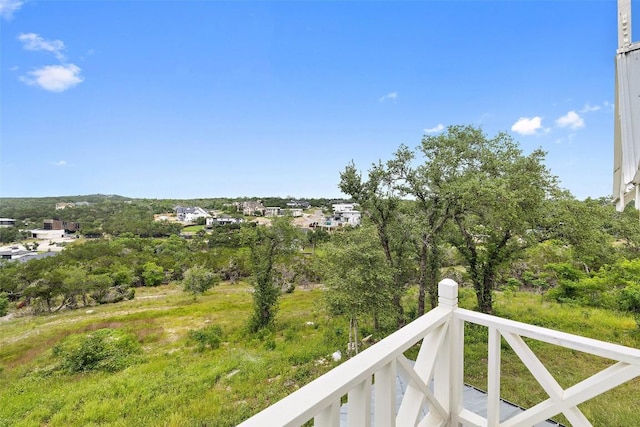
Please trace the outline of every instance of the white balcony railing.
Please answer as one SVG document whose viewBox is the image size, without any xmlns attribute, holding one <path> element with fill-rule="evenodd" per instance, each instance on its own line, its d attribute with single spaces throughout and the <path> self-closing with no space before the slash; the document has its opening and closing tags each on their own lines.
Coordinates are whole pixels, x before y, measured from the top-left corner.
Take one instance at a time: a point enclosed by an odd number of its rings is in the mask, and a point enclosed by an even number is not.
<svg viewBox="0 0 640 427">
<path fill-rule="evenodd" d="M 244 422 L 239 426 L 300 426 L 313 419 L 315 426 L 340 427 L 340 408 L 343 397 L 347 396 L 347 424 L 351 427 L 372 426 L 416 426 L 425 427 L 438 426 L 509 427 L 532 426 L 558 414 L 564 414 L 572 426 L 591 426 L 578 405 L 640 375 L 640 350 L 612 344 L 462 309 L 457 306 L 458 284 L 449 279 L 439 282 L 439 305 L 423 316 Z M 500 366 L 501 336 L 507 342 L 547 393 L 549 398 L 526 410 L 500 422 Z M 474 323 L 488 327 L 488 383 L 486 417 L 476 414 L 463 405 L 463 372 L 464 322 Z M 617 363 L 566 389 L 562 388 L 521 337 L 529 338 L 613 360 Z M 396 378 L 399 373 L 408 385 L 398 409 L 396 409 Z M 421 340 L 422 342 L 415 365 L 408 361 L 403 353 Z"/>
</svg>

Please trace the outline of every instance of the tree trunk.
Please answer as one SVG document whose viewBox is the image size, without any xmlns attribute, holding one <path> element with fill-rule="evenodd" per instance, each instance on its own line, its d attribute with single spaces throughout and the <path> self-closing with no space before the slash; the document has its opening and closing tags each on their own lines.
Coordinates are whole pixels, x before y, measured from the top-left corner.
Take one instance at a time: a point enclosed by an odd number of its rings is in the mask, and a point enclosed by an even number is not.
<svg viewBox="0 0 640 427">
<path fill-rule="evenodd" d="M 354 339 L 354 344 L 355 354 L 358 354 L 359 349 L 358 348 L 358 326 L 357 319 L 355 316 L 353 319 Z"/>
<path fill-rule="evenodd" d="M 477 286 L 475 286 L 476 290 L 476 294 L 479 308 L 482 313 L 493 314 L 493 306 L 492 295 L 493 287 L 495 279 L 495 272 L 493 269 L 490 271 L 485 271 L 482 277 Z"/>
<path fill-rule="evenodd" d="M 417 313 L 418 317 L 424 315 L 425 311 L 425 300 L 427 284 L 427 243 L 423 240 L 421 245 L 420 256 L 420 270 L 419 285 L 418 306 Z"/>
<path fill-rule="evenodd" d="M 358 355 L 358 328 L 357 317 L 351 315 L 349 325 L 349 340 L 347 348 L 347 352 L 350 356 L 352 352 Z"/>
<path fill-rule="evenodd" d="M 400 295 L 395 295 L 393 299 L 393 302 L 396 307 L 397 311 L 397 328 L 399 329 L 405 326 L 406 322 L 405 321 L 404 315 L 404 311 L 403 307 L 401 303 L 401 299 Z"/>
<path fill-rule="evenodd" d="M 480 289 L 476 289 L 476 294 L 479 308 L 482 313 L 493 314 L 492 298 L 492 294 L 491 290 L 484 286 L 481 286 Z"/>
</svg>

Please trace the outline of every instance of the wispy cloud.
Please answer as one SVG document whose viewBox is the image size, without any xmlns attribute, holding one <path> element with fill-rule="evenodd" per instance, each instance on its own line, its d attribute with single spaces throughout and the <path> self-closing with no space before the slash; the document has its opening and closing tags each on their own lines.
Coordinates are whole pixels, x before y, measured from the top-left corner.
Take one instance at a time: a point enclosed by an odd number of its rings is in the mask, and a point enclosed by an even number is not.
<svg viewBox="0 0 640 427">
<path fill-rule="evenodd" d="M 379 100 L 379 102 L 387 102 L 385 101 L 395 102 L 398 98 L 398 93 L 396 92 L 392 92 L 382 96 Z"/>
<path fill-rule="evenodd" d="M 0 16 L 5 19 L 8 20 L 12 19 L 14 13 L 18 11 L 26 1 L 22 0 L 0 0 Z"/>
<path fill-rule="evenodd" d="M 575 111 L 572 110 L 563 116 L 557 119 L 555 123 L 559 127 L 563 128 L 567 127 L 571 129 L 578 129 L 584 127 L 585 125 L 583 118 Z"/>
<path fill-rule="evenodd" d="M 573 143 L 574 139 L 575 139 L 576 135 L 575 133 L 570 133 L 565 137 L 557 138 L 555 141 L 556 144 L 564 144 L 565 142 L 570 144 Z"/>
<path fill-rule="evenodd" d="M 512 131 L 522 135 L 535 135 L 542 127 L 542 119 L 539 115 L 531 118 L 525 117 L 521 117 L 512 125 L 511 129 Z"/>
<path fill-rule="evenodd" d="M 438 125 L 432 128 L 430 128 L 424 129 L 424 133 L 427 134 L 433 134 L 438 133 L 444 130 L 444 125 L 442 124 L 438 124 Z"/>
<path fill-rule="evenodd" d="M 81 83 L 84 79 L 81 75 L 81 69 L 72 63 L 65 65 L 55 65 L 45 66 L 28 72 L 26 76 L 21 76 L 20 80 L 29 85 L 37 86 L 45 90 L 53 92 L 63 92 Z"/>
<path fill-rule="evenodd" d="M 22 42 L 24 50 L 37 51 L 44 51 L 52 53 L 59 61 L 63 62 L 67 59 L 62 52 L 65 48 L 64 42 L 60 40 L 46 40 L 36 33 L 22 33 L 18 36 L 18 40 Z"/>
<path fill-rule="evenodd" d="M 63 167 L 61 166 L 66 166 L 67 164 L 68 163 L 64 160 L 59 160 L 61 161 L 58 161 L 54 163 L 52 163 L 56 166 Z"/>
<path fill-rule="evenodd" d="M 36 86 L 48 91 L 55 92 L 63 92 L 81 83 L 84 79 L 81 75 L 81 69 L 73 63 L 67 63 L 67 59 L 63 52 L 65 48 L 64 42 L 60 40 L 47 40 L 35 33 L 20 33 L 17 38 L 21 42 L 24 49 L 31 51 L 41 51 L 53 54 L 61 63 L 61 65 L 53 65 L 43 66 L 30 71 L 25 75 L 19 77 L 20 81 L 28 85 Z"/>
<path fill-rule="evenodd" d="M 477 121 L 475 122 L 479 125 L 482 125 L 486 120 L 491 118 L 495 115 L 494 114 L 489 112 L 484 112 L 486 113 L 481 114 Z"/>
<path fill-rule="evenodd" d="M 579 109 L 579 113 L 583 113 L 599 111 L 602 107 L 598 105 L 590 105 L 588 102 L 580 111 Z M 606 107 L 606 102 L 605 105 Z"/>
</svg>

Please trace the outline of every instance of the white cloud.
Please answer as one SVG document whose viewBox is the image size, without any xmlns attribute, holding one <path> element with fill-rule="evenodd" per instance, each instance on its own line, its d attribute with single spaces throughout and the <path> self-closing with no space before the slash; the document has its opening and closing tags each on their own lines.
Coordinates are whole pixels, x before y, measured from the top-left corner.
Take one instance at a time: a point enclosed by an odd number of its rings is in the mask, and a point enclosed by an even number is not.
<svg viewBox="0 0 640 427">
<path fill-rule="evenodd" d="M 80 75 L 81 69 L 72 63 L 65 65 L 52 65 L 39 68 L 29 72 L 27 76 L 21 76 L 20 80 L 29 85 L 34 85 L 46 90 L 53 92 L 62 92 L 75 86 L 82 82 L 85 79 Z"/>
<path fill-rule="evenodd" d="M 60 161 L 54 163 L 55 166 L 66 166 L 67 164 L 68 163 L 64 160 L 60 160 Z"/>
<path fill-rule="evenodd" d="M 5 19 L 10 20 L 15 12 L 21 8 L 25 1 L 21 0 L 0 0 L 0 16 Z"/>
<path fill-rule="evenodd" d="M 395 102 L 398 98 L 398 93 L 396 92 L 392 92 L 382 96 L 379 100 L 379 102 L 383 102 L 388 101 Z"/>
<path fill-rule="evenodd" d="M 601 109 L 601 106 L 597 105 L 591 105 L 587 103 L 581 110 L 579 110 L 580 113 L 593 112 L 597 111 Z M 606 102 L 605 105 L 606 107 Z"/>
<path fill-rule="evenodd" d="M 22 33 L 18 36 L 18 40 L 22 42 L 24 49 L 34 51 L 46 51 L 52 53 L 56 58 L 62 62 L 64 62 L 66 58 L 62 52 L 65 48 L 63 40 L 45 40 L 40 35 L 33 33 Z"/>
<path fill-rule="evenodd" d="M 443 124 L 438 124 L 438 125 L 432 128 L 424 129 L 424 133 L 429 134 L 438 133 L 445 129 Z"/>
<path fill-rule="evenodd" d="M 517 122 L 512 125 L 511 130 L 522 135 L 535 135 L 538 130 L 542 128 L 542 119 L 539 115 L 531 118 L 525 117 L 520 117 Z"/>
<path fill-rule="evenodd" d="M 568 143 L 570 144 L 573 143 L 574 139 L 575 139 L 576 135 L 575 133 L 571 133 L 566 136 L 567 137 L 562 137 L 555 140 L 556 145 L 557 144 L 561 144 Z"/>
<path fill-rule="evenodd" d="M 584 121 L 579 114 L 572 110 L 565 115 L 561 117 L 556 120 L 556 125 L 560 127 L 567 127 L 571 129 L 578 129 L 584 127 Z"/>
</svg>

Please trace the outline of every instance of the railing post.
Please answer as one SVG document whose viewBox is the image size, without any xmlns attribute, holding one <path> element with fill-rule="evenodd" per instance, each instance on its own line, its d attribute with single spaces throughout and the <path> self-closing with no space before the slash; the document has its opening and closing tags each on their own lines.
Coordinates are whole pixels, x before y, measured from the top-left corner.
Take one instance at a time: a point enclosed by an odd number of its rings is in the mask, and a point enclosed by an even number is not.
<svg viewBox="0 0 640 427">
<path fill-rule="evenodd" d="M 375 402 L 374 415 L 376 427 L 395 427 L 396 396 L 396 378 L 397 374 L 396 367 L 396 361 L 393 360 L 377 372 L 374 377 L 375 381 Z"/>
<path fill-rule="evenodd" d="M 459 358 L 462 350 L 459 346 L 459 326 L 453 316 L 453 312 L 458 306 L 458 284 L 451 279 L 443 279 L 438 285 L 438 306 L 449 309 L 452 313 L 447 332 L 444 338 L 436 363 L 436 368 L 434 374 L 434 393 L 436 398 L 445 410 L 448 415 L 447 425 L 452 425 L 452 410 L 456 410 L 461 400 L 461 388 L 456 384 L 458 380 L 457 370 Z M 460 396 L 458 396 L 458 388 L 460 391 Z"/>
<path fill-rule="evenodd" d="M 452 309 L 452 310 L 458 307 L 458 284 L 452 279 L 447 278 L 440 281 L 438 285 L 438 305 L 447 307 Z"/>
<path fill-rule="evenodd" d="M 358 385 L 348 393 L 347 426 L 350 427 L 371 426 L 371 396 L 372 392 L 371 387 L 371 379 L 369 376 L 367 379 Z"/>
<path fill-rule="evenodd" d="M 336 401 L 331 404 L 323 410 L 317 414 L 314 418 L 314 426 L 319 427 L 340 427 L 340 401 Z"/>
</svg>

